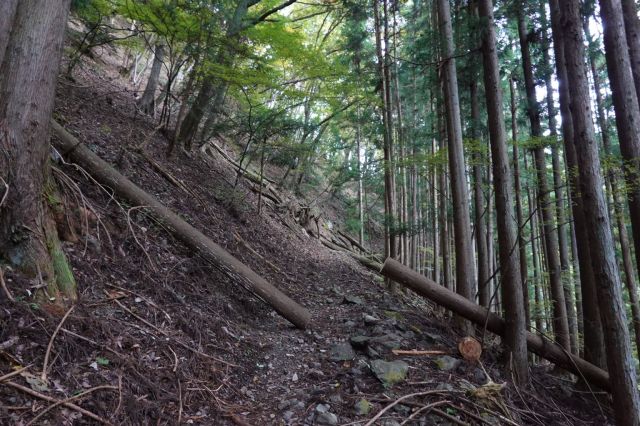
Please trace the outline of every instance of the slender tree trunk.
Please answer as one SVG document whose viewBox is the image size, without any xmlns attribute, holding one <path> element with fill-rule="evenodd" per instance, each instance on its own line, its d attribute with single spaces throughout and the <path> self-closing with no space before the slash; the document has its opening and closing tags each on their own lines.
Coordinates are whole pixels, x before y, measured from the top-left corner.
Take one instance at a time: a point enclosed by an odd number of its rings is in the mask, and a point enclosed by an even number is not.
<svg viewBox="0 0 640 426">
<path fill-rule="evenodd" d="M 598 367 L 603 367 L 607 364 L 604 350 L 604 338 L 596 292 L 596 285 L 591 256 L 591 249 L 587 233 L 587 226 L 582 194 L 580 190 L 580 179 L 577 171 L 578 163 L 574 141 L 574 132 L 572 116 L 569 107 L 570 103 L 569 82 L 564 59 L 564 38 L 558 1 L 554 0 L 550 3 L 552 7 L 551 19 L 558 80 L 559 84 L 560 107 L 562 119 L 562 128 L 571 195 L 577 256 L 579 265 L 582 315 L 582 324 L 584 340 L 584 358 Z"/>
<path fill-rule="evenodd" d="M 504 339 L 510 353 L 507 365 L 511 367 L 517 384 L 525 384 L 528 380 L 526 329 L 526 319 L 523 299 L 519 257 L 515 248 L 518 243 L 517 223 L 513 215 L 513 196 L 511 188 L 512 179 L 506 140 L 507 136 L 504 126 L 503 103 L 495 34 L 492 0 L 479 0 L 479 15 L 488 25 L 482 31 L 483 37 L 482 50 L 486 101 L 489 123 L 494 181 L 501 276 L 501 284 L 506 325 Z"/>
<path fill-rule="evenodd" d="M 597 293 L 600 304 L 600 313 L 604 332 L 608 371 L 612 382 L 616 384 L 612 389 L 614 416 L 618 425 L 640 426 L 640 401 L 627 326 L 624 302 L 622 296 L 620 278 L 614 250 L 614 244 L 603 189 L 604 184 L 590 106 L 590 96 L 587 72 L 584 62 L 585 52 L 580 13 L 580 2 L 576 0 L 564 0 L 562 6 L 561 20 L 563 24 L 564 56 L 570 93 L 570 108 L 573 122 L 576 151 L 579 163 L 579 174 L 587 224 L 589 243 L 592 248 L 591 255 L 594 273 L 597 279 Z M 625 51 L 624 34 L 620 37 L 612 37 L 611 28 L 617 19 L 621 28 L 622 15 L 619 3 L 616 11 L 608 1 L 600 1 L 605 31 L 605 44 L 608 48 L 608 55 L 612 54 L 612 45 L 621 42 Z M 621 88 L 620 81 L 614 82 L 618 76 L 615 72 L 616 63 L 610 73 L 613 87 Z M 634 85 L 631 79 L 630 86 L 624 87 L 627 91 Z M 636 98 L 636 112 L 638 107 Z"/>
<path fill-rule="evenodd" d="M 527 330 L 530 326 L 531 316 L 530 310 L 528 270 L 526 244 L 524 233 L 525 223 L 524 223 L 522 203 L 522 192 L 520 178 L 520 165 L 518 143 L 518 132 L 515 83 L 512 76 L 509 80 L 510 92 L 511 132 L 512 130 L 513 152 L 514 182 L 515 190 L 516 212 L 518 231 L 518 243 L 521 279 L 526 322 Z"/>
<path fill-rule="evenodd" d="M 154 59 L 149 77 L 142 96 L 137 103 L 138 106 L 143 113 L 149 115 L 155 115 L 156 104 L 155 103 L 155 94 L 159 84 L 159 80 L 164 58 L 164 52 L 165 46 L 161 43 L 156 43 L 154 53 Z"/>
<path fill-rule="evenodd" d="M 46 2 L 35 0 L 23 0 L 19 2 L 4 2 L 0 7 L 0 153 L 0 205 L 0 256 L 17 270 L 48 286 L 39 294 L 42 301 L 60 303 L 76 299 L 75 281 L 69 264 L 61 247 L 52 213 L 52 208 L 61 208 L 49 168 L 49 129 L 70 1 Z"/>
<path fill-rule="evenodd" d="M 559 253 L 558 236 L 554 229 L 555 222 L 553 213 L 554 207 L 550 200 L 546 169 L 546 164 L 544 148 L 540 146 L 533 149 L 537 177 L 539 202 L 542 210 L 543 237 L 552 296 L 554 332 L 556 341 L 567 350 L 571 350 L 569 328 L 562 279 Z M 531 137 L 536 138 L 543 136 L 540 124 L 539 106 L 536 100 L 533 67 L 530 55 L 524 15 L 524 1 L 518 10 L 518 30 L 522 55 L 522 60 L 527 96 L 528 113 L 531 125 Z"/>
<path fill-rule="evenodd" d="M 455 60 L 453 57 L 454 53 L 453 36 L 449 0 L 438 0 L 438 12 L 442 46 L 445 108 L 446 106 L 449 163 L 453 205 L 456 266 L 456 292 L 469 300 L 473 300 L 472 292 L 474 277 L 473 250 L 472 248 L 469 206 L 462 139 L 462 131 Z M 466 333 L 473 334 L 473 328 L 470 322 L 461 317 L 457 317 L 456 321 L 459 327 Z"/>
<path fill-rule="evenodd" d="M 622 195 L 618 185 L 618 177 L 616 173 L 618 166 L 608 166 L 608 171 L 605 177 L 610 188 L 610 192 L 613 199 L 611 215 L 615 220 L 617 227 L 619 240 L 621 249 L 625 281 L 629 297 L 635 336 L 636 347 L 640 350 L 640 305 L 638 299 L 638 292 L 636 274 L 634 269 L 630 245 L 627 233 Z M 596 104 L 597 120 L 601 136 L 605 156 L 611 157 L 612 153 L 611 143 L 609 135 L 609 126 L 604 107 L 604 102 L 602 98 L 600 77 L 597 71 L 594 54 L 589 54 L 589 60 L 596 97 Z M 585 33 L 590 40 L 590 36 L 587 21 L 583 20 L 583 28 Z"/>
<path fill-rule="evenodd" d="M 477 264 L 477 280 L 478 286 L 479 304 L 484 307 L 489 308 L 490 295 L 488 286 L 489 276 L 489 268 L 486 239 L 486 225 L 484 216 L 485 208 L 483 188 L 482 156 L 480 152 L 476 151 L 473 154 L 473 174 L 474 216 L 476 240 Z M 478 102 L 477 83 L 473 80 L 470 87 L 471 113 L 472 119 L 471 138 L 477 141 L 479 150 L 479 134 L 478 127 L 480 123 L 480 114 Z"/>
<path fill-rule="evenodd" d="M 380 21 L 379 0 L 374 0 L 374 14 L 376 39 L 377 65 L 379 76 L 382 82 L 381 96 L 382 100 L 383 140 L 385 195 L 385 257 L 396 257 L 395 223 L 394 218 L 395 207 L 394 186 L 392 175 L 392 171 L 393 165 L 391 156 L 393 151 L 390 108 L 388 69 L 382 47 L 382 26 Z M 387 279 L 387 286 L 391 292 L 396 292 L 396 284 Z"/>
<path fill-rule="evenodd" d="M 635 18 L 627 16 L 623 23 L 624 14 L 619 0 L 600 0 L 601 17 L 603 21 L 605 54 L 612 94 L 621 153 L 625 162 L 625 171 L 628 194 L 628 201 L 638 270 L 640 271 L 640 119 L 640 107 L 638 103 L 640 88 L 640 74 L 636 75 L 639 79 L 634 81 L 632 70 L 632 64 L 636 72 L 640 72 L 640 41 L 637 26 L 637 13 L 634 12 Z M 625 31 L 625 22 L 631 37 L 627 38 Z"/>
</svg>

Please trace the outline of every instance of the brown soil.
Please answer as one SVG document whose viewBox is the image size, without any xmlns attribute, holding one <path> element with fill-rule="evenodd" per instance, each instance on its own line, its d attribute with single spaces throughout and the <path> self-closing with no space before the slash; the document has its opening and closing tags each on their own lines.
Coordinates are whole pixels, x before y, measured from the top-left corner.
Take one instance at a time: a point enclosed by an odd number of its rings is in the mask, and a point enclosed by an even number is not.
<svg viewBox="0 0 640 426">
<path fill-rule="evenodd" d="M 418 392 L 439 391 L 407 400 L 385 413 L 377 424 L 399 424 L 421 409 L 408 424 L 609 424 L 609 405 L 603 396 L 598 404 L 590 392 L 575 392 L 567 378 L 551 374 L 547 365 L 534 368 L 530 387 L 516 390 L 502 374 L 498 341 L 487 335 L 481 362 L 494 383 L 507 383 L 503 390 L 482 396 L 473 391 L 488 381 L 480 367 L 464 362 L 447 372 L 435 365 L 439 356 L 399 357 L 392 354 L 391 346 L 407 349 L 441 349 L 460 359 L 456 349 L 459 338 L 445 314 L 413 295 L 389 296 L 378 278 L 345 255 L 325 248 L 316 240 L 283 226 L 279 212 L 268 204 L 260 216 L 257 212 L 257 196 L 241 184 L 233 191 L 234 172 L 224 160 L 207 161 L 197 152 L 168 160 L 164 156 L 167 142 L 151 118 L 135 113 L 135 97 L 106 54 L 100 62 L 86 62 L 75 72 L 75 82 L 60 79 L 55 117 L 96 152 L 199 229 L 312 312 L 314 328 L 299 331 L 175 239 L 140 209 L 123 204 L 72 166 L 58 164 L 54 172 L 65 194 L 70 213 L 80 206 L 93 210 L 99 219 L 76 225 L 82 236 L 77 243 L 64 243 L 79 285 L 80 301 L 53 342 L 46 387 L 38 391 L 60 401 L 97 386 L 109 385 L 115 388 L 97 390 L 73 402 L 114 424 L 249 424 L 254 425 L 315 424 L 324 408 L 337 416 L 338 424 L 362 424 L 399 397 Z M 25 289 L 38 285 L 8 271 L 5 276 L 9 289 L 20 302 L 0 305 L 0 376 L 21 365 L 39 377 L 49 342 L 63 315 L 30 303 Z M 0 383 L 0 418 L 3 424 L 25 424 L 50 403 Z M 388 389 L 370 371 L 372 359 L 404 360 L 410 365 L 407 380 Z M 333 346 L 357 334 L 379 338 L 366 350 L 358 350 L 353 360 L 334 362 L 329 357 Z M 38 420 L 37 424 L 92 424 L 96 421 L 65 406 L 56 406 Z M 206 206 L 166 180 L 133 148 L 144 140 L 147 153 L 206 201 Z M 373 405 L 369 415 L 357 415 L 354 405 L 363 397 Z M 261 255 L 261 259 L 235 238 L 236 233 Z M 30 388 L 24 375 L 9 379 Z M 376 324 L 365 325 L 365 314 L 380 319 Z M 345 296 L 357 296 L 361 303 L 345 303 Z"/>
</svg>

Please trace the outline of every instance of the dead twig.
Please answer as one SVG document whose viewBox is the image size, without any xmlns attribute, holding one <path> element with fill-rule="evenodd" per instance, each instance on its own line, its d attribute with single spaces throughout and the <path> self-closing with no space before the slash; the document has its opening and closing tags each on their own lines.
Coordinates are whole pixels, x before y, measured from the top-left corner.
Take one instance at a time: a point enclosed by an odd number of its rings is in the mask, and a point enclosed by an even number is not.
<svg viewBox="0 0 640 426">
<path fill-rule="evenodd" d="M 395 355 L 407 355 L 414 356 L 435 355 L 445 355 L 450 353 L 449 351 L 439 350 L 405 350 L 393 349 L 392 352 Z"/>
<path fill-rule="evenodd" d="M 418 415 L 424 411 L 429 410 L 430 410 L 435 407 L 442 405 L 449 404 L 449 401 L 444 400 L 446 401 L 439 401 L 426 405 L 423 406 L 419 408 L 400 424 L 400 426 L 402 426 L 406 424 L 417 417 Z"/>
<path fill-rule="evenodd" d="M 117 406 L 110 418 L 113 419 L 116 417 L 119 412 L 121 408 L 122 402 L 122 375 L 118 375 L 118 392 L 119 390 L 118 402 Z"/>
<path fill-rule="evenodd" d="M 179 379 L 177 380 L 178 384 L 178 388 L 179 394 L 178 392 L 179 407 L 177 424 L 180 425 L 181 423 L 183 411 L 182 395 L 181 384 Z"/>
<path fill-rule="evenodd" d="M 464 422 L 449 414 L 443 411 L 436 408 L 433 408 L 431 411 L 438 416 L 450 421 L 461 426 L 472 426 L 468 423 Z"/>
<path fill-rule="evenodd" d="M 2 376 L 0 376 L 0 383 L 10 378 L 20 374 L 24 371 L 30 367 L 30 365 L 23 367 L 12 372 L 6 374 Z"/>
<path fill-rule="evenodd" d="M 47 381 L 47 367 L 52 347 L 56 336 L 60 330 L 65 321 L 69 316 L 75 307 L 74 304 L 65 314 L 61 320 L 53 333 L 51 337 L 46 351 L 42 369 L 41 380 L 46 383 Z"/>
<path fill-rule="evenodd" d="M 184 348 L 195 353 L 196 354 L 201 356 L 221 363 L 233 367 L 238 367 L 238 365 L 229 362 L 202 352 L 192 347 L 178 339 L 174 338 L 164 331 L 133 312 L 118 300 L 114 299 L 112 300 L 116 303 L 124 310 L 132 316 L 142 322 L 153 330 L 161 334 L 166 337 L 170 338 L 178 344 Z"/>
<path fill-rule="evenodd" d="M 374 417 L 365 424 L 365 426 L 370 426 L 374 424 L 376 420 L 377 420 L 386 412 L 398 404 L 407 399 L 413 398 L 413 397 L 429 395 L 434 394 L 439 394 L 447 391 L 439 390 L 431 390 L 429 391 L 419 392 L 410 394 L 400 397 L 377 413 Z"/>
<path fill-rule="evenodd" d="M 0 179 L 5 187 L 4 193 L 2 197 L 2 199 L 0 199 L 0 207 L 2 207 L 6 200 L 8 196 L 9 190 L 9 186 L 5 180 L 1 177 L 0 178 Z"/>
<path fill-rule="evenodd" d="M 65 402 L 48 396 L 21 385 L 9 381 L 4 383 L 6 385 L 14 388 L 22 392 L 43 400 L 54 403 L 61 402 L 61 404 L 68 408 L 72 409 L 95 420 L 100 423 L 108 425 L 113 425 L 109 421 L 81 407 L 70 402 Z"/>
<path fill-rule="evenodd" d="M 13 296 L 9 290 L 4 279 L 2 268 L 0 266 L 0 285 L 2 288 L 8 300 L 13 303 L 15 300 Z"/>
<path fill-rule="evenodd" d="M 132 225 L 131 216 L 131 211 L 146 208 L 149 206 L 138 206 L 130 208 L 127 212 L 127 223 L 129 228 L 136 243 L 142 250 L 147 258 L 150 265 L 153 271 L 157 272 L 156 267 L 151 258 L 148 252 L 138 239 Z"/>
<path fill-rule="evenodd" d="M 30 420 L 25 426 L 30 426 L 36 423 L 36 421 L 46 414 L 46 413 L 55 408 L 59 406 L 77 399 L 81 398 L 94 391 L 107 389 L 112 390 L 118 389 L 117 387 L 108 385 L 104 385 L 100 386 L 97 386 L 63 400 L 59 400 L 40 411 L 37 416 Z"/>
</svg>

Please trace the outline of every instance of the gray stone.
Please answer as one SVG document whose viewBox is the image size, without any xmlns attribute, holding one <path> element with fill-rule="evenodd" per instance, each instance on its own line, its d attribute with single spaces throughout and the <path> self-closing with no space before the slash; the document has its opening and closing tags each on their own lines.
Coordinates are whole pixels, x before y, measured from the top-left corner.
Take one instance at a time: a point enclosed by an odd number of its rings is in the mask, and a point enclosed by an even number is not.
<svg viewBox="0 0 640 426">
<path fill-rule="evenodd" d="M 381 320 L 378 318 L 374 316 L 370 315 L 365 315 L 364 317 L 364 321 L 365 325 L 374 325 L 380 322 Z"/>
<path fill-rule="evenodd" d="M 350 342 L 353 348 L 358 349 L 364 349 L 367 347 L 368 343 L 371 339 L 371 337 L 361 335 L 357 335 L 350 338 Z"/>
<path fill-rule="evenodd" d="M 388 349 L 397 349 L 401 347 L 402 338 L 398 335 L 393 333 L 386 333 L 385 335 L 376 337 L 371 339 L 371 342 L 379 344 Z"/>
<path fill-rule="evenodd" d="M 329 411 L 330 410 L 330 406 L 326 404 L 318 404 L 315 409 L 317 413 L 325 413 Z"/>
<path fill-rule="evenodd" d="M 355 414 L 359 416 L 363 416 L 368 415 L 372 408 L 371 403 L 367 400 L 363 398 L 362 397 L 355 405 Z"/>
<path fill-rule="evenodd" d="M 288 423 L 292 420 L 294 416 L 294 412 L 292 411 L 285 411 L 287 412 L 283 413 L 283 420 Z"/>
<path fill-rule="evenodd" d="M 354 351 L 349 343 L 338 343 L 331 348 L 329 356 L 330 360 L 335 362 L 346 361 L 352 360 L 356 355 Z"/>
<path fill-rule="evenodd" d="M 405 380 L 408 372 L 408 364 L 403 361 L 395 361 L 389 362 L 378 359 L 371 362 L 371 369 L 375 376 L 382 382 L 384 386 L 391 386 Z"/>
<path fill-rule="evenodd" d="M 345 295 L 343 299 L 343 304 L 353 304 L 362 305 L 363 303 L 363 301 L 359 296 Z"/>
<path fill-rule="evenodd" d="M 328 412 L 324 412 L 326 413 L 321 413 L 317 416 L 316 420 L 316 424 L 321 425 L 333 426 L 337 425 L 338 421 L 338 419 L 336 415 L 332 413 Z"/>
<path fill-rule="evenodd" d="M 460 360 L 447 355 L 440 357 L 435 360 L 436 365 L 440 370 L 445 371 L 450 371 L 456 369 L 459 365 L 461 361 Z"/>
<path fill-rule="evenodd" d="M 366 353 L 368 357 L 373 358 L 378 358 L 380 355 L 376 350 L 368 346 L 366 349 Z"/>
</svg>

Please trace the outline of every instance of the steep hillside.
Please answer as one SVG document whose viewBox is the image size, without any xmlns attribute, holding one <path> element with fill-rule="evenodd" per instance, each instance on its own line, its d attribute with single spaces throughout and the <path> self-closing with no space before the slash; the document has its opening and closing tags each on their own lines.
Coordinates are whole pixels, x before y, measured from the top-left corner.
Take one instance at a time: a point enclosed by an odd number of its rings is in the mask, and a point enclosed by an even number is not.
<svg viewBox="0 0 640 426">
<path fill-rule="evenodd" d="M 108 59 L 85 63 L 78 69 L 73 82 L 60 78 L 55 118 L 95 152 L 242 261 L 312 312 L 312 327 L 304 332 L 295 328 L 205 260 L 174 239 L 160 224 L 145 214 L 144 206 L 131 206 L 112 196 L 109 188 L 101 187 L 85 172 L 57 158 L 53 173 L 61 188 L 65 214 L 58 223 L 66 237 L 64 248 L 71 260 L 80 290 L 80 301 L 69 315 L 29 304 L 3 305 L 0 338 L 0 365 L 3 371 L 22 366 L 28 368 L 0 386 L 0 416 L 3 424 L 200 424 L 205 425 L 366 424 L 375 418 L 377 424 L 541 424 L 608 425 L 608 404 L 596 402 L 594 394 L 573 392 L 564 378 L 540 368 L 534 372 L 531 389 L 515 389 L 501 373 L 498 347 L 492 336 L 485 336 L 486 351 L 478 365 L 461 360 L 456 348 L 459 340 L 445 313 L 411 294 L 388 295 L 380 278 L 343 253 L 328 249 L 294 222 L 285 227 L 282 211 L 267 203 L 258 215 L 256 194 L 243 179 L 233 190 L 236 173 L 227 161 L 195 151 L 167 161 L 164 154 L 167 142 L 149 117 L 136 113 L 134 96 Z M 21 289 L 37 286 L 10 272 L 4 276 L 9 290 L 18 301 L 26 296 Z M 424 356 L 394 355 L 393 349 L 435 351 Z M 46 381 L 40 376 L 46 358 Z M 159 172 L 158 164 L 174 178 Z"/>
</svg>

